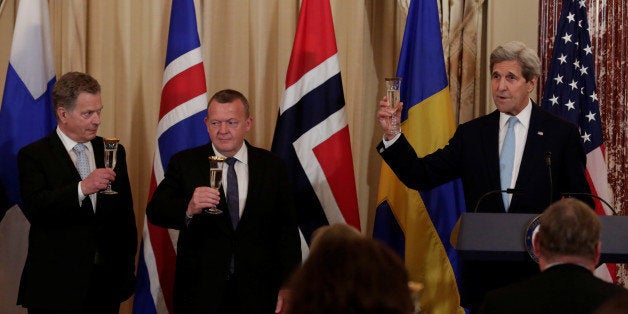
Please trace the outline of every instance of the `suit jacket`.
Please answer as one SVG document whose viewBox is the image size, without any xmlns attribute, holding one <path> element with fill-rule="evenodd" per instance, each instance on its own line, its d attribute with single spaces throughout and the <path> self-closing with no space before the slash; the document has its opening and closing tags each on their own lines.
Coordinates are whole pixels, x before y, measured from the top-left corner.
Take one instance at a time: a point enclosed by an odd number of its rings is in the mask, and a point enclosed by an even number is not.
<svg viewBox="0 0 628 314">
<path fill-rule="evenodd" d="M 588 269 L 572 264 L 563 264 L 551 267 L 529 280 L 493 291 L 487 294 L 485 301 L 481 308 L 480 313 L 488 314 L 495 313 L 510 313 L 514 314 L 521 313 L 547 313 L 558 314 L 562 313 L 577 314 L 591 313 L 605 300 L 615 294 L 626 290 L 620 286 L 609 283 L 595 277 Z"/>
<path fill-rule="evenodd" d="M 505 212 L 501 194 L 495 191 L 501 191 L 499 163 L 499 111 L 495 112 L 460 125 L 445 147 L 423 157 L 419 158 L 403 134 L 393 145 L 384 150 L 383 143 L 379 144 L 378 151 L 400 180 L 408 187 L 419 190 L 430 189 L 460 177 L 463 185 L 467 211 L 490 212 Z M 586 157 L 576 126 L 546 111 L 533 103 L 527 137 L 515 188 L 518 192 L 513 195 L 508 213 L 540 213 L 552 202 L 562 198 L 561 193 L 590 193 L 585 173 Z M 462 292 L 461 303 L 475 313 L 487 291 L 530 277 L 538 272 L 538 266 L 529 259 L 525 261 L 515 261 L 511 262 L 463 261 L 461 286 Z M 545 158 L 551 153 L 551 182 L 549 177 L 550 171 Z M 592 198 L 579 196 L 587 203 L 594 207 Z"/>
<path fill-rule="evenodd" d="M 224 192 L 221 187 L 221 200 L 217 207 L 224 213 L 219 215 L 195 215 L 186 227 L 185 219 L 187 207 L 195 188 L 199 186 L 209 186 L 209 167 L 208 156 L 214 155 L 211 143 L 177 153 L 171 158 L 165 176 L 154 193 L 147 207 L 147 217 L 152 224 L 180 230 L 177 248 L 177 263 L 175 281 L 175 313 L 215 313 L 226 289 L 227 279 L 230 275 L 230 260 L 234 257 L 234 274 L 241 313 L 273 313 L 279 288 L 291 272 L 300 262 L 300 242 L 294 205 L 291 196 L 286 167 L 280 159 L 269 152 L 252 146 L 246 143 L 248 150 L 249 185 L 246 202 L 237 229 L 233 230 Z"/>
<path fill-rule="evenodd" d="M 499 134 L 499 114 L 497 110 L 492 113 L 460 125 L 446 146 L 422 158 L 418 158 L 414 150 L 403 135 L 387 149 L 383 149 L 383 142 L 378 146 L 378 150 L 383 158 L 403 183 L 412 189 L 423 190 L 430 189 L 457 178 L 461 178 L 464 189 L 466 207 L 470 213 L 476 206 L 479 212 L 505 212 L 501 193 L 492 193 L 481 199 L 486 193 L 501 190 L 500 180 L 498 138 Z M 552 202 L 562 198 L 561 193 L 590 193 L 585 173 L 586 158 L 577 127 L 571 123 L 548 112 L 533 103 L 527 138 L 515 187 L 517 191 L 512 198 L 508 213 L 540 213 Z M 594 207 L 592 198 L 579 196 L 587 203 Z M 551 182 L 549 178 L 550 170 L 546 158 L 549 154 L 551 161 Z"/>
<path fill-rule="evenodd" d="M 89 196 L 79 206 L 77 185 L 81 180 L 79 173 L 57 134 L 53 131 L 51 135 L 26 146 L 18 152 L 18 165 L 21 193 L 23 203 L 22 210 L 30 223 L 28 252 L 21 279 L 17 302 L 25 307 L 64 311 L 80 311 L 90 285 L 106 286 L 111 295 L 103 295 L 104 300 L 110 300 L 114 304 L 130 297 L 135 285 L 134 264 L 137 247 L 137 234 L 124 148 L 120 144 L 117 153 L 116 178 L 111 187 L 120 193 L 116 195 L 97 194 L 97 206 L 95 214 Z M 104 168 L 104 153 L 103 138 L 97 137 L 91 141 L 94 151 L 96 167 Z M 92 283 L 90 275 L 95 268 L 101 269 L 106 275 L 108 282 Z"/>
</svg>

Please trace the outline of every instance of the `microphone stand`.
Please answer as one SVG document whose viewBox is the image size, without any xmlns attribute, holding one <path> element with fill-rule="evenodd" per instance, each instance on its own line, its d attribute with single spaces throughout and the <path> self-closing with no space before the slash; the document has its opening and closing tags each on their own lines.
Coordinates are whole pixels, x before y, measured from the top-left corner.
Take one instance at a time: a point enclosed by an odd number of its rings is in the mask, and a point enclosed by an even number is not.
<svg viewBox="0 0 628 314">
<path fill-rule="evenodd" d="M 548 206 L 552 204 L 553 202 L 553 180 L 551 162 L 551 151 L 547 151 L 545 155 L 545 161 L 548 169 L 549 181 L 550 192 L 549 197 L 549 202 Z"/>
<path fill-rule="evenodd" d="M 509 188 L 505 190 L 494 190 L 487 192 L 480 197 L 474 208 L 473 213 L 476 213 L 480 205 L 484 198 L 490 195 L 499 193 L 518 194 L 520 191 L 521 190 Z"/>
<path fill-rule="evenodd" d="M 564 197 L 581 196 L 588 196 L 597 199 L 607 206 L 611 211 L 613 214 L 613 216 L 616 216 L 617 214 L 616 210 L 605 200 L 602 198 L 594 194 L 588 193 L 572 193 L 566 192 L 568 193 L 564 193 L 560 194 Z"/>
</svg>

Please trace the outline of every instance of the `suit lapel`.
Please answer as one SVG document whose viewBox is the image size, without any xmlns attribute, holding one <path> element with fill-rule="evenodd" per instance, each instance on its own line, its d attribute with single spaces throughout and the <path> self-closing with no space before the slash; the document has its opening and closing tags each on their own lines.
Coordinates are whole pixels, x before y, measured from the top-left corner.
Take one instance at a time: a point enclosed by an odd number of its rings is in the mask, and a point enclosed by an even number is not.
<svg viewBox="0 0 628 314">
<path fill-rule="evenodd" d="M 104 145 L 103 138 L 101 137 L 95 137 L 95 138 L 91 140 L 91 142 L 94 154 L 96 168 L 103 168 L 105 167 L 104 162 Z"/>
<path fill-rule="evenodd" d="M 262 177 L 260 171 L 261 165 L 259 165 L 259 159 L 257 155 L 255 150 L 249 148 L 247 144 L 248 154 L 248 159 L 249 181 L 247 195 L 242 217 L 246 214 L 248 206 L 247 205 L 255 201 L 258 196 L 259 187 L 263 186 Z M 252 187 L 258 187 L 257 189 L 253 189 Z"/>
<path fill-rule="evenodd" d="M 50 137 L 51 140 L 50 145 L 51 143 L 50 151 L 54 158 L 60 162 L 58 164 L 60 168 L 58 172 L 67 173 L 71 173 L 73 178 L 78 183 L 81 179 L 79 172 L 62 142 L 55 130 Z"/>
<path fill-rule="evenodd" d="M 530 183 L 531 178 L 533 173 L 538 173 L 538 167 L 544 165 L 543 160 L 545 153 L 546 142 L 545 141 L 546 132 L 545 127 L 545 116 L 539 107 L 534 103 L 532 103 L 532 110 L 530 120 L 530 124 L 528 130 L 527 137 L 515 187 L 519 189 L 523 189 L 527 186 L 535 183 Z M 518 197 L 515 195 L 513 197 L 512 204 L 517 201 Z"/>
<path fill-rule="evenodd" d="M 63 143 L 56 132 L 55 130 L 51 135 L 50 150 L 53 158 L 59 161 L 58 164 L 57 174 L 65 176 L 70 173 L 72 177 L 67 179 L 79 183 L 81 179 L 79 172 L 71 158 Z M 87 211 L 89 215 L 94 215 L 94 213 L 90 197 L 86 197 L 81 208 Z"/>
<path fill-rule="evenodd" d="M 484 157 L 487 161 L 487 165 L 489 165 L 489 181 L 490 186 L 499 189 L 500 185 L 499 151 L 499 111 L 496 110 L 490 114 L 486 122 L 483 126 L 481 131 L 482 147 Z"/>
<path fill-rule="evenodd" d="M 95 166 L 97 168 L 105 168 L 104 161 L 104 145 L 103 138 L 98 136 L 90 141 L 92 146 L 94 156 Z M 98 193 L 96 195 L 96 215 L 104 213 L 101 207 L 104 201 L 101 201 L 102 194 Z M 91 203 L 91 198 L 90 201 L 91 206 L 94 206 Z"/>
</svg>

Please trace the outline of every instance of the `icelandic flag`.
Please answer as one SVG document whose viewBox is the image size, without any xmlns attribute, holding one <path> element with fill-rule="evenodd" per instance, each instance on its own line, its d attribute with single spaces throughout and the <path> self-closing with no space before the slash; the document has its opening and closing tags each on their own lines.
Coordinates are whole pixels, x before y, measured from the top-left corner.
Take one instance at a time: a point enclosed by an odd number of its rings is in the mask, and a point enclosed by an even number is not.
<svg viewBox="0 0 628 314">
<path fill-rule="evenodd" d="M 321 226 L 336 223 L 346 223 L 360 229 L 355 179 L 342 84 L 330 4 L 328 0 L 303 0 L 301 7 L 292 52 L 286 76 L 286 82 L 278 117 L 271 150 L 278 155 L 287 163 L 289 174 L 294 185 L 295 198 L 299 211 L 299 222 L 302 239 L 302 249 L 304 257 L 307 253 L 307 244 L 313 231 Z"/>
<path fill-rule="evenodd" d="M 423 283 L 425 288 L 422 292 L 420 302 L 422 310 L 431 313 L 462 313 L 457 280 L 461 277 L 458 255 L 450 242 L 451 233 L 461 213 L 465 211 L 462 182 L 458 179 L 428 191 L 419 192 L 408 188 L 398 179 L 386 163 L 382 163 L 373 236 L 389 245 L 402 256 L 409 271 L 411 280 Z M 437 3 L 433 0 L 413 0 L 410 4 L 397 72 L 397 76 L 402 78 L 400 97 L 404 105 L 402 113 L 402 131 L 419 156 L 424 156 L 444 146 L 454 133 L 456 127 L 453 116 L 443 52 Z"/>
<path fill-rule="evenodd" d="M 570 121 L 579 126 L 583 145 L 587 156 L 586 172 L 591 192 L 608 201 L 613 201 L 613 194 L 608 182 L 599 105 L 596 90 L 593 55 L 593 49 L 589 35 L 586 7 L 584 1 L 565 0 L 562 5 L 561 16 L 559 20 L 549 71 L 547 77 L 542 104 L 544 108 Z M 595 270 L 596 276 L 611 282 L 617 282 L 617 268 L 615 264 L 603 264 Z M 601 215 L 613 215 L 612 209 L 603 206 L 599 200 L 595 199 L 596 205 L 595 211 Z"/>
<path fill-rule="evenodd" d="M 57 127 L 52 103 L 51 90 L 56 80 L 52 50 L 48 5 L 47 1 L 31 0 L 22 0 L 19 5 L 16 20 L 9 63 L 7 71 L 0 117 L 0 177 L 9 197 L 11 205 L 20 203 L 17 167 L 17 153 L 22 147 L 51 133 Z"/>
<path fill-rule="evenodd" d="M 0 176 L 2 184 L 7 191 L 11 205 L 21 204 L 17 167 L 17 153 L 22 147 L 51 133 L 55 129 L 56 124 L 51 95 L 52 87 L 56 81 L 49 18 L 48 2 L 37 0 L 22 0 L 19 4 L 15 25 L 0 114 Z M 0 223 L 0 277 L 2 281 L 0 292 L 4 300 L 17 300 L 21 272 L 27 255 L 29 223 L 17 206 L 12 206 Z M 0 304 L 0 313 L 27 313 L 23 308 L 17 307 L 14 301 L 10 303 Z"/>
<path fill-rule="evenodd" d="M 164 177 L 164 171 L 172 155 L 182 150 L 208 143 L 209 137 L 203 120 L 206 115 L 206 108 L 208 100 L 204 68 L 193 0 L 173 0 L 172 5 L 160 110 L 156 139 L 156 147 L 149 196 L 150 200 L 157 185 Z M 173 313 L 173 291 L 176 257 L 176 244 L 178 232 L 153 225 L 145 218 L 137 275 L 138 279 L 132 313 Z"/>
</svg>

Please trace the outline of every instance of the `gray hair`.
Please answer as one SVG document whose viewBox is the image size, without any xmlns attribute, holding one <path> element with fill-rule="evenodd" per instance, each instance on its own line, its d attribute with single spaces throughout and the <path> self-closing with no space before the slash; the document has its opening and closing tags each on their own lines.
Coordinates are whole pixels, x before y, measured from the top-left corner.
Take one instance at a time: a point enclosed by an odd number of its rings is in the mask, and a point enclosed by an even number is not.
<svg viewBox="0 0 628 314">
<path fill-rule="evenodd" d="M 492 73 L 495 64 L 505 61 L 516 61 L 522 66 L 522 74 L 526 81 L 529 81 L 540 76 L 540 61 L 537 54 L 523 43 L 519 41 L 512 41 L 501 45 L 494 49 L 490 56 L 490 68 Z"/>
</svg>

